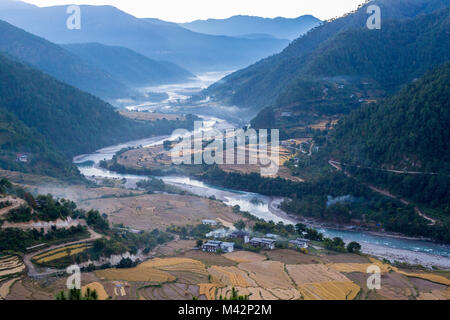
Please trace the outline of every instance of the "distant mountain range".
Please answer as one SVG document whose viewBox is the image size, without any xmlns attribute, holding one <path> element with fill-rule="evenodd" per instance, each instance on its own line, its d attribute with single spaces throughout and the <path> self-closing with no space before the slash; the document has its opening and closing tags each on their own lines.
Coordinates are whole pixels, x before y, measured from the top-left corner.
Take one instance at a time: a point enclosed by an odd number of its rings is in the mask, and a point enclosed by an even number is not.
<svg viewBox="0 0 450 320">
<path fill-rule="evenodd" d="M 60 46 L 26 32 L 0 19 L 0 52 L 40 70 L 62 81 L 88 92 L 103 98 L 124 98 L 134 93 L 133 87 L 167 84 L 183 82 L 195 77 L 192 73 L 170 62 L 156 61 L 134 52 L 127 48 L 107 46 L 95 43 L 66 45 Z"/>
<path fill-rule="evenodd" d="M 67 6 L 39 7 L 22 3 L 11 3 L 11 0 L 0 0 L 0 18 L 27 31 L 56 43 L 68 44 L 97 42 L 105 45 L 126 47 L 152 59 L 168 61 L 178 64 L 192 72 L 226 70 L 234 69 L 248 65 L 262 58 L 281 51 L 289 43 L 288 39 L 262 38 L 252 39 L 209 35 L 193 32 L 175 24 L 166 23 L 153 19 L 139 19 L 111 6 L 81 6 L 82 17 L 80 30 L 69 30 L 66 26 L 66 21 L 69 16 L 66 12 Z"/>
<path fill-rule="evenodd" d="M 260 38 L 269 37 L 293 40 L 297 38 L 320 24 L 322 21 L 310 15 L 301 16 L 293 19 L 280 17 L 272 19 L 252 16 L 237 15 L 239 16 L 233 16 L 227 19 L 218 19 L 198 20 L 187 23 L 181 23 L 180 25 L 187 29 L 196 32 L 214 35 L 223 35 L 237 37 L 247 37 Z"/>
<path fill-rule="evenodd" d="M 113 46 L 108 46 L 97 43 L 87 43 L 85 44 L 74 44 L 62 45 L 62 47 L 85 61 L 90 65 L 94 67 L 105 71 L 119 81 L 130 87 L 146 86 L 173 83 L 178 83 L 195 77 L 195 75 L 173 63 L 153 60 L 126 48 Z"/>
<path fill-rule="evenodd" d="M 448 18 L 445 12 L 426 18 L 420 16 L 448 6 L 448 2 L 443 0 L 376 0 L 369 3 L 380 6 L 382 13 L 382 30 L 368 30 L 365 24 L 369 16 L 366 12 L 368 3 L 356 11 L 340 18 L 326 22 L 294 41 L 281 53 L 262 60 L 246 68 L 231 74 L 204 91 L 204 96 L 210 96 L 212 100 L 231 105 L 259 110 L 265 107 L 301 104 L 303 99 L 311 107 L 311 100 L 324 95 L 323 90 L 339 80 L 361 87 L 362 96 L 353 95 L 352 99 L 368 98 L 364 95 L 383 93 L 379 90 L 394 90 L 403 84 L 421 75 L 428 69 L 448 59 Z M 343 106 L 349 100 L 352 93 L 345 91 L 346 101 L 341 101 Z M 420 20 L 413 22 L 401 21 L 416 17 Z M 332 93 L 328 87 L 327 96 L 332 100 Z M 363 83 L 368 83 L 372 87 L 368 91 Z"/>
<path fill-rule="evenodd" d="M 62 81 L 99 96 L 104 97 L 122 97 L 128 95 L 128 90 L 125 85 L 120 82 L 104 71 L 90 65 L 75 55 L 55 44 L 26 32 L 10 24 L 0 20 L 0 52 L 40 70 Z"/>
</svg>

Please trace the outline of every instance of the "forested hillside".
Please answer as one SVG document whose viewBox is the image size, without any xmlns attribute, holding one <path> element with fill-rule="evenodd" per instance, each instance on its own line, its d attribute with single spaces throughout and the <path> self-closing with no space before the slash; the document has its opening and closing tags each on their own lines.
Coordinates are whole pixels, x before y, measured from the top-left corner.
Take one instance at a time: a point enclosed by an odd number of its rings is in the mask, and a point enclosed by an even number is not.
<svg viewBox="0 0 450 320">
<path fill-rule="evenodd" d="M 6 54 L 11 58 L 23 63 L 27 64 L 46 73 L 59 80 L 96 95 L 104 98 L 123 97 L 128 94 L 128 90 L 125 85 L 115 79 L 108 73 L 95 67 L 86 64 L 83 60 L 57 45 L 39 37 L 33 35 L 6 22 L 0 20 L 0 53 Z"/>
<path fill-rule="evenodd" d="M 121 82 L 130 87 L 157 85 L 171 83 L 179 83 L 195 77 L 192 73 L 171 62 L 157 61 L 144 56 L 124 47 L 110 46 L 103 45 L 99 43 L 87 43 L 83 44 L 75 44 L 63 45 L 61 46 L 81 58 L 95 68 L 103 70 Z"/>
<path fill-rule="evenodd" d="M 185 121 L 156 121 L 151 124 L 139 122 L 124 118 L 110 105 L 91 95 L 58 81 L 39 71 L 26 66 L 0 55 L 0 106 L 8 110 L 29 127 L 34 129 L 44 136 L 47 142 L 52 144 L 68 157 L 92 151 L 105 146 L 156 134 L 170 133 L 176 128 L 185 127 L 191 125 L 190 117 Z"/>
<path fill-rule="evenodd" d="M 79 178 L 78 171 L 68 158 L 64 156 L 53 147 L 45 141 L 45 138 L 35 130 L 31 129 L 5 109 L 0 108 L 0 168 L 8 170 L 17 171 L 69 178 Z M 26 162 L 22 162 L 18 159 L 20 155 L 27 157 Z"/>
<path fill-rule="evenodd" d="M 422 46 L 439 45 L 436 41 L 447 34 L 443 26 L 448 25 L 448 20 L 441 18 L 445 13 L 434 18 L 441 19 L 441 26 L 434 25 L 431 16 L 424 27 L 418 21 L 401 27 L 402 35 L 399 30 L 392 30 L 393 24 L 405 19 L 417 17 L 422 14 L 429 14 L 436 10 L 448 7 L 448 2 L 443 0 L 376 0 L 369 3 L 378 5 L 381 9 L 383 25 L 381 30 L 368 30 L 365 25 L 369 16 L 366 12 L 367 4 L 358 10 L 338 19 L 326 22 L 293 42 L 281 53 L 262 60 L 249 67 L 231 74 L 202 93 L 214 99 L 231 105 L 259 109 L 269 106 L 288 104 L 297 100 L 305 90 L 297 92 L 299 87 L 312 82 L 317 84 L 318 93 L 322 93 L 326 86 L 336 75 L 345 76 L 357 76 L 360 83 L 366 82 L 365 77 L 370 76 L 372 71 L 380 64 L 378 59 L 369 61 L 369 57 L 382 57 L 408 58 L 407 63 L 403 62 L 398 66 L 402 73 L 398 79 L 391 79 L 391 83 L 398 85 L 405 80 L 404 75 L 413 69 L 413 77 L 426 70 L 426 65 L 442 62 L 436 60 L 437 54 L 428 54 L 426 49 L 434 49 Z M 362 64 L 358 65 L 354 64 L 341 67 L 340 63 L 350 61 L 354 55 Z M 410 50 L 420 49 L 417 56 L 405 54 L 406 47 Z M 369 91 L 363 86 L 363 93 L 368 94 L 379 89 L 374 85 Z M 349 42 L 349 37 L 356 36 L 354 44 Z M 383 70 L 389 67 L 387 60 L 383 66 Z M 346 77 L 342 80 L 355 80 L 350 77 Z M 395 56 L 398 51 L 402 51 L 399 57 Z M 339 52 L 341 48 L 345 48 L 344 52 Z M 405 69 L 400 69 L 410 63 Z M 381 77 L 374 78 L 381 81 Z M 421 58 L 426 58 L 423 62 Z"/>
<path fill-rule="evenodd" d="M 340 34 L 317 49 L 313 59 L 306 63 L 301 76 L 294 80 L 290 85 L 279 97 L 276 104 L 280 106 L 298 103 L 303 99 L 300 89 L 306 82 L 315 81 L 338 82 L 353 87 L 364 81 L 366 86 L 379 88 L 388 93 L 396 92 L 402 85 L 422 76 L 426 71 L 450 59 L 450 48 L 448 44 L 448 31 L 450 27 L 449 8 L 427 15 L 422 15 L 412 19 L 385 22 L 380 30 L 375 31 L 365 28 L 353 29 Z M 337 95 L 329 93 L 328 99 L 332 99 Z M 364 98 L 370 97 L 371 93 L 366 91 Z M 357 88 L 355 88 L 355 100 L 357 93 Z"/>
<path fill-rule="evenodd" d="M 425 172 L 438 172 L 450 174 L 450 149 L 448 145 L 450 138 L 450 61 L 426 74 L 423 79 L 416 81 L 394 96 L 380 103 L 368 105 L 352 112 L 349 116 L 343 119 L 330 134 L 328 145 L 331 150 L 332 157 L 346 163 L 370 167 Z"/>
</svg>

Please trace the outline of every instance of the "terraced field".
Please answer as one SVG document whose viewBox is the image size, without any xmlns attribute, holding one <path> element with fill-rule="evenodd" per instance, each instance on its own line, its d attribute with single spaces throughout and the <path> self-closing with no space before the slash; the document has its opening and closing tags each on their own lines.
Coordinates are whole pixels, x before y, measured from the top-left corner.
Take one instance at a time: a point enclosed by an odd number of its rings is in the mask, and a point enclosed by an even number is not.
<svg viewBox="0 0 450 320">
<path fill-rule="evenodd" d="M 97 292 L 99 301 L 100 300 L 105 300 L 109 298 L 109 296 L 106 291 L 104 287 L 101 283 L 97 282 L 92 282 L 82 287 L 82 293 L 84 296 L 88 288 L 93 291 L 94 290 Z"/>
<path fill-rule="evenodd" d="M 258 285 L 260 287 L 267 289 L 277 288 L 288 289 L 293 287 L 292 281 L 288 275 L 285 271 L 285 265 L 278 261 L 259 261 L 261 262 L 243 263 L 239 264 L 239 268 L 247 272 L 249 275 Z"/>
<path fill-rule="evenodd" d="M 82 243 L 84 244 L 78 244 L 57 249 L 46 252 L 43 253 L 33 257 L 32 261 L 39 264 L 45 263 L 57 260 L 68 256 L 72 256 L 80 253 L 91 247 L 87 244 Z"/>
<path fill-rule="evenodd" d="M 136 267 L 128 269 L 109 269 L 96 271 L 95 273 L 99 278 L 112 281 L 112 280 L 121 281 L 119 280 L 138 282 L 165 283 L 164 282 L 174 281 L 176 278 L 167 272 L 163 271 L 153 268 L 140 265 Z"/>
<path fill-rule="evenodd" d="M 8 295 L 10 293 L 10 289 L 14 283 L 20 279 L 20 277 L 16 277 L 18 278 L 13 278 L 9 280 L 3 281 L 5 282 L 0 283 L 0 300 L 4 300 Z"/>
<path fill-rule="evenodd" d="M 257 262 L 266 260 L 268 259 L 264 255 L 246 251 L 233 251 L 235 252 L 224 254 L 223 256 L 230 260 L 234 261 L 238 263 L 242 263 Z"/>
<path fill-rule="evenodd" d="M 164 284 L 160 286 L 155 286 L 149 287 L 139 290 L 140 296 L 146 300 L 192 300 L 194 296 L 197 297 L 200 295 L 198 285 L 193 285 L 178 283 L 171 283 L 169 284 Z"/>
<path fill-rule="evenodd" d="M 246 272 L 236 267 L 227 267 L 213 266 L 208 269 L 208 271 L 211 276 L 211 281 L 218 284 L 223 286 L 246 287 L 256 287 L 257 283 L 251 278 L 250 278 Z"/>
<path fill-rule="evenodd" d="M 307 264 L 305 265 L 287 265 L 286 268 L 289 274 L 296 284 L 299 285 L 310 283 L 333 282 L 346 282 L 351 281 L 339 272 L 325 265 L 319 264 Z"/>
<path fill-rule="evenodd" d="M 356 297 L 360 290 L 360 287 L 354 283 L 350 281 L 332 281 L 328 282 L 310 283 L 303 284 L 298 287 L 302 295 L 305 300 L 352 300 Z"/>
<path fill-rule="evenodd" d="M 187 251 L 175 257 L 154 258 L 129 269 L 109 269 L 83 274 L 83 291 L 87 288 L 96 289 L 101 299 L 128 300 L 132 299 L 151 300 L 191 300 L 195 298 L 213 300 L 230 297 L 234 287 L 240 295 L 247 295 L 250 300 L 313 300 L 391 299 L 402 300 L 412 299 L 441 300 L 450 300 L 449 282 L 450 274 L 443 272 L 427 272 L 404 270 L 382 263 L 375 259 L 369 259 L 363 256 L 350 256 L 347 263 L 348 254 L 329 254 L 325 252 L 309 254 L 302 254 L 295 251 L 277 249 L 263 254 L 240 251 L 221 255 L 196 251 Z M 12 275 L 9 279 L 0 280 L 0 296 L 15 299 L 21 296 L 27 299 L 51 298 L 65 285 L 63 279 L 54 282 L 34 281 Z M 372 263 L 378 265 L 381 270 L 382 288 L 376 291 L 367 289 L 367 267 Z M 14 256 L 7 256 L 0 259 L 4 268 L 15 269 L 21 262 L 19 258 Z M 41 254 L 35 258 L 42 260 L 65 252 L 64 248 Z M 69 247 L 74 251 L 84 248 L 78 245 Z"/>
<path fill-rule="evenodd" d="M 21 273 L 26 269 L 25 265 L 24 265 L 22 260 L 17 256 L 9 255 L 4 256 L 0 257 L 0 280 L 3 279 L 11 277 L 13 275 Z"/>
<path fill-rule="evenodd" d="M 178 273 L 183 273 L 185 277 L 197 277 L 198 275 L 207 277 L 206 267 L 200 261 L 184 258 L 154 258 L 156 259 L 149 260 L 141 264 L 134 268 L 126 269 L 109 269 L 96 271 L 96 275 L 101 278 L 104 278 L 108 280 L 121 280 L 139 282 L 154 282 L 161 283 L 173 281 L 177 278 L 169 272 Z M 196 281 L 199 278 L 195 278 Z"/>
</svg>

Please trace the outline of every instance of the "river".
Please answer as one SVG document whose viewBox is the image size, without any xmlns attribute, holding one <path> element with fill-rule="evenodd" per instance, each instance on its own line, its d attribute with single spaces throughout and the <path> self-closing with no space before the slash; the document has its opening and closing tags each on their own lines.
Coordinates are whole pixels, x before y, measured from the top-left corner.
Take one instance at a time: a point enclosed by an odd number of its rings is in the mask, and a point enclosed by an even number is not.
<svg viewBox="0 0 450 320">
<path fill-rule="evenodd" d="M 382 258 L 429 266 L 437 266 L 443 268 L 450 269 L 450 245 L 441 245 L 427 241 L 409 239 L 387 235 L 380 235 L 361 231 L 337 230 L 318 226 L 318 230 L 328 237 L 341 237 L 345 242 L 356 241 L 361 244 L 363 252 Z M 242 211 L 246 211 L 257 217 L 267 221 L 282 222 L 286 224 L 294 224 L 298 222 L 277 207 L 282 198 L 272 198 L 259 194 L 227 189 L 209 184 L 184 176 L 165 176 L 160 178 L 166 183 L 188 191 L 199 196 L 209 197 L 213 196 L 230 206 L 239 205 Z M 110 160 L 117 151 L 129 147 L 148 146 L 159 144 L 168 139 L 173 140 L 178 138 L 174 136 L 159 136 L 146 139 L 137 140 L 108 147 L 99 150 L 91 154 L 81 155 L 74 158 L 74 162 L 78 165 L 80 172 L 86 177 L 126 179 L 125 188 L 135 188 L 138 181 L 148 179 L 144 176 L 116 173 L 99 167 L 99 161 L 104 160 Z M 225 120 L 209 115 L 199 116 L 203 118 L 204 126 L 203 131 L 215 129 L 224 130 L 235 126 Z M 192 93 L 189 89 L 187 94 L 181 90 L 182 86 L 176 87 L 176 93 L 170 92 L 169 96 L 173 99 L 185 98 Z M 170 103 L 166 102 L 159 106 L 160 110 L 169 111 Z M 205 76 L 206 82 L 200 85 L 196 83 L 197 88 L 204 86 L 211 81 L 216 80 Z M 158 111 L 157 109 L 150 109 L 150 111 Z"/>
<path fill-rule="evenodd" d="M 450 269 L 450 245 L 441 245 L 427 241 L 407 239 L 389 236 L 371 234 L 367 232 L 340 230 L 319 227 L 318 230 L 328 237 L 341 237 L 345 242 L 356 241 L 362 245 L 362 251 L 379 257 L 412 263 L 418 263 L 430 266 L 434 265 L 445 268 Z M 213 196 L 230 206 L 239 205 L 242 211 L 246 211 L 257 217 L 267 221 L 282 222 L 288 224 L 296 224 L 296 220 L 280 210 L 276 204 L 280 202 L 281 198 L 272 198 L 259 194 L 227 189 L 216 186 L 185 176 L 164 176 L 159 178 L 168 184 L 173 185 L 197 195 L 206 197 Z M 104 148 L 94 153 L 75 157 L 74 162 L 78 164 L 80 172 L 87 177 L 127 179 L 126 187 L 135 188 L 137 181 L 144 180 L 149 177 L 145 176 L 116 173 L 99 167 L 99 161 L 111 159 L 116 152 L 126 147 L 146 146 L 160 143 L 169 137 L 161 136 L 129 142 Z M 87 161 L 93 161 L 90 165 L 80 164 Z"/>
</svg>

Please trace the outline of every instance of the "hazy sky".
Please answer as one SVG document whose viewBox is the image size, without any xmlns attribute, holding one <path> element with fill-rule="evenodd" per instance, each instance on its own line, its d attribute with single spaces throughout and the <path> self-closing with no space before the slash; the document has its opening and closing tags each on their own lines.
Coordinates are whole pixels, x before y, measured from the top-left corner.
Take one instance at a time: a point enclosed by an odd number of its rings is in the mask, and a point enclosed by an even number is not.
<svg viewBox="0 0 450 320">
<path fill-rule="evenodd" d="M 306 14 L 311 14 L 322 20 L 340 16 L 345 13 L 356 9 L 358 5 L 366 1 L 363 0 L 80 0 L 26 0 L 25 2 L 31 3 L 41 6 L 47 6 L 63 4 L 81 4 L 104 5 L 112 5 L 135 16 L 140 17 L 157 18 L 169 21 L 178 22 L 185 22 L 198 19 L 217 18 L 227 18 L 233 15 L 241 14 L 268 17 L 275 17 L 282 16 L 291 18 Z"/>
</svg>

